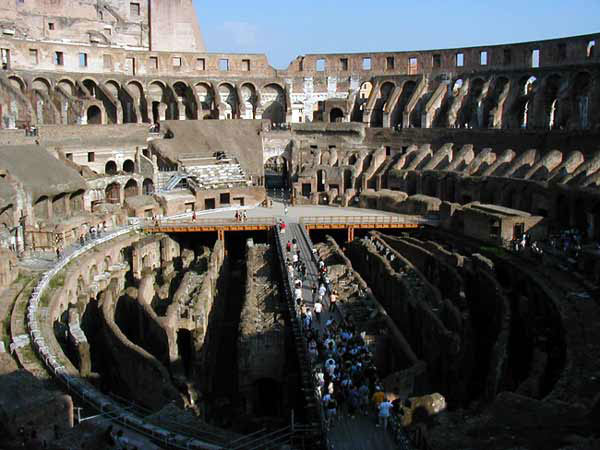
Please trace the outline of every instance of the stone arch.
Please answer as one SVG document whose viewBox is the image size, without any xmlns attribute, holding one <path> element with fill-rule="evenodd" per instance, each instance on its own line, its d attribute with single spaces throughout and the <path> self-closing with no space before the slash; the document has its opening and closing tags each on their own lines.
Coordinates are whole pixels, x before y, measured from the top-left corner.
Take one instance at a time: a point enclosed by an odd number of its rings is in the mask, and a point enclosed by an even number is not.
<svg viewBox="0 0 600 450">
<path fill-rule="evenodd" d="M 352 121 L 357 122 L 363 122 L 364 109 L 366 105 L 371 94 L 373 88 L 373 84 L 369 81 L 364 81 L 361 85 L 356 95 L 355 103 L 354 108 L 352 114 Z"/>
<path fill-rule="evenodd" d="M 566 126 L 564 106 L 560 99 L 562 90 L 563 90 L 566 84 L 566 80 L 559 74 L 552 74 L 546 78 L 544 82 L 543 99 L 543 127 L 550 129 L 561 128 Z"/>
<path fill-rule="evenodd" d="M 110 160 L 106 162 L 105 167 L 105 174 L 110 175 L 114 175 L 116 174 L 118 170 L 116 162 L 112 160 Z"/>
<path fill-rule="evenodd" d="M 272 124 L 285 123 L 286 119 L 285 106 L 285 91 L 282 86 L 277 83 L 269 83 L 262 88 L 261 93 L 261 98 L 263 110 L 263 119 L 270 120 Z"/>
<path fill-rule="evenodd" d="M 196 111 L 195 100 L 190 87 L 188 84 L 182 81 L 178 81 L 173 84 L 173 89 L 176 96 L 181 105 L 183 105 L 185 111 L 183 111 L 186 119 L 191 120 L 196 117 Z M 180 117 L 182 112 L 180 111 Z"/>
<path fill-rule="evenodd" d="M 470 128 L 479 128 L 481 124 L 481 115 L 482 109 L 481 98 L 485 84 L 485 80 L 480 77 L 475 77 L 469 81 L 468 92 L 459 113 L 459 126 L 467 125 Z"/>
<path fill-rule="evenodd" d="M 391 127 L 395 127 L 397 126 L 404 127 L 404 112 L 417 87 L 417 83 L 412 80 L 406 80 L 401 86 L 401 92 L 395 107 L 391 113 L 390 124 Z"/>
<path fill-rule="evenodd" d="M 58 81 L 57 86 L 61 87 L 69 96 L 74 96 L 76 95 L 76 91 L 75 84 L 73 81 L 68 78 L 65 78 Z"/>
<path fill-rule="evenodd" d="M 90 283 L 94 282 L 94 278 L 99 274 L 98 268 L 96 264 L 92 264 L 89 268 L 88 275 L 89 283 Z"/>
<path fill-rule="evenodd" d="M 256 118 L 256 110 L 258 101 L 257 90 L 255 84 L 248 82 L 242 84 L 240 91 L 241 91 L 242 101 L 245 107 L 245 119 L 252 119 Z"/>
<path fill-rule="evenodd" d="M 87 124 L 101 124 L 103 123 L 102 116 L 102 112 L 100 108 L 96 105 L 92 105 L 88 107 L 86 112 Z"/>
<path fill-rule="evenodd" d="M 143 194 L 146 195 L 150 195 L 154 193 L 154 184 L 152 179 L 147 178 L 143 180 L 143 185 L 142 183 L 143 189 Z"/>
<path fill-rule="evenodd" d="M 501 115 L 498 110 L 500 106 L 500 101 L 502 96 L 505 95 L 510 82 L 506 76 L 499 76 L 494 79 L 492 89 L 491 87 L 491 92 L 483 102 L 482 123 L 482 128 L 498 128 L 501 123 Z"/>
<path fill-rule="evenodd" d="M 45 78 L 41 77 L 38 77 L 33 80 L 32 85 L 32 89 L 38 91 L 48 94 L 50 90 L 51 86 L 51 84 L 49 80 Z"/>
<path fill-rule="evenodd" d="M 212 113 L 214 106 L 215 97 L 213 88 L 210 84 L 203 82 L 199 82 L 194 85 L 194 89 L 199 102 L 200 102 L 198 115 L 200 115 L 200 109 L 203 114 L 203 118 L 206 113 Z"/>
<path fill-rule="evenodd" d="M 106 187 L 105 192 L 106 201 L 109 203 L 120 204 L 121 202 L 121 186 L 118 182 L 113 182 Z"/>
<path fill-rule="evenodd" d="M 103 263 L 103 270 L 104 272 L 108 272 L 110 267 L 112 264 L 112 259 L 110 255 L 106 255 L 104 258 Z"/>
<path fill-rule="evenodd" d="M 152 115 L 153 123 L 156 123 L 164 119 L 168 120 L 178 117 L 172 117 L 175 115 L 171 103 L 167 87 L 161 80 L 153 80 L 148 84 L 147 95 L 152 105 Z M 163 108 L 164 110 L 164 118 L 163 115 Z"/>
<path fill-rule="evenodd" d="M 237 93 L 235 87 L 231 83 L 227 82 L 223 82 L 218 85 L 219 94 L 222 102 L 225 106 L 225 110 L 223 113 L 225 119 L 234 119 L 238 117 L 238 98 Z"/>
<path fill-rule="evenodd" d="M 341 108 L 332 108 L 330 112 L 330 116 L 329 118 L 331 123 L 338 122 L 342 122 L 344 121 L 344 117 L 345 115 Z"/>
<path fill-rule="evenodd" d="M 132 122 L 134 122 L 135 117 L 134 116 L 139 110 L 139 114 L 141 115 L 140 119 L 145 122 L 149 122 L 150 120 L 148 116 L 148 107 L 145 95 L 144 87 L 142 83 L 136 80 L 127 82 L 127 91 L 130 96 L 133 103 L 133 113 L 129 116 L 124 110 L 124 117 Z"/>
<path fill-rule="evenodd" d="M 287 158 L 281 155 L 273 156 L 266 161 L 264 166 L 265 176 L 265 184 L 267 188 L 283 188 L 287 187 L 288 181 L 288 162 Z"/>
<path fill-rule="evenodd" d="M 126 159 L 123 163 L 123 171 L 126 173 L 133 173 L 135 170 L 135 165 L 134 161 L 130 159 Z"/>
<path fill-rule="evenodd" d="M 371 121 L 370 125 L 373 127 L 379 127 L 383 126 L 383 114 L 385 105 L 391 96 L 396 86 L 394 82 L 390 81 L 386 81 L 382 83 L 377 94 L 378 97 L 375 103 L 371 117 Z"/>
<path fill-rule="evenodd" d="M 129 179 L 125 185 L 124 190 L 124 197 L 126 198 L 136 196 L 139 194 L 139 190 L 138 183 L 135 179 Z"/>
<path fill-rule="evenodd" d="M 20 77 L 16 75 L 12 74 L 8 78 L 12 86 L 14 87 L 22 93 L 24 93 L 26 88 L 26 84 L 24 80 Z"/>
</svg>

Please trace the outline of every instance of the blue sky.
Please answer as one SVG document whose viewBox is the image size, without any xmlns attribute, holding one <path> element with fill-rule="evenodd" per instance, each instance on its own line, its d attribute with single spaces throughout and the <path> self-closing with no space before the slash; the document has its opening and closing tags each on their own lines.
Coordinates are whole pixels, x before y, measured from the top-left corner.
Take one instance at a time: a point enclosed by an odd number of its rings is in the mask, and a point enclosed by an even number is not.
<svg viewBox="0 0 600 450">
<path fill-rule="evenodd" d="M 419 1 L 385 0 L 366 1 L 348 0 L 227 0 L 194 0 L 208 52 L 236 52 L 266 53 L 271 64 L 277 68 L 285 68 L 296 56 L 308 53 L 327 53 L 432 49 L 517 42 L 600 32 L 600 0 L 507 0 L 501 1 L 469 0 L 423 0 Z"/>
</svg>

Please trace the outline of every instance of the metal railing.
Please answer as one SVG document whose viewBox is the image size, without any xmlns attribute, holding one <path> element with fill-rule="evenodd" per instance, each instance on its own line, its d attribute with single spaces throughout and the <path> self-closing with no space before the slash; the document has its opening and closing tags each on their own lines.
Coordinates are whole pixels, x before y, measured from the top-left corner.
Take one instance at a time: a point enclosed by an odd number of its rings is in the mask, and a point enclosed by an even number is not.
<svg viewBox="0 0 600 450">
<path fill-rule="evenodd" d="M 140 224 L 141 228 L 150 227 L 157 227 L 173 225 L 193 227 L 204 226 L 248 226 L 257 225 L 274 226 L 276 222 L 276 217 L 254 217 L 241 221 L 231 218 L 198 219 L 195 220 L 189 219 L 182 220 L 178 219 L 160 219 L 156 220 L 148 219 L 141 219 Z"/>
<path fill-rule="evenodd" d="M 421 216 L 380 216 L 366 215 L 364 216 L 308 216 L 300 218 L 300 224 L 305 225 L 381 225 L 408 224 L 406 225 L 415 224 L 432 224 L 435 220 Z"/>
</svg>

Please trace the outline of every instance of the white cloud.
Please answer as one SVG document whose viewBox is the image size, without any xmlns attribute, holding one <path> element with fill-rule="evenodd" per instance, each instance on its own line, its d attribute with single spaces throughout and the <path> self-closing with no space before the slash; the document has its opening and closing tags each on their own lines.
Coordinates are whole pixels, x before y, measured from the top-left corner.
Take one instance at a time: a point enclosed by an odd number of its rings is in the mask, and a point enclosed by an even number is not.
<svg viewBox="0 0 600 450">
<path fill-rule="evenodd" d="M 247 22 L 239 21 L 228 21 L 223 24 L 223 30 L 231 39 L 234 45 L 247 48 L 257 46 L 259 39 L 259 34 L 258 27 L 255 25 Z"/>
</svg>

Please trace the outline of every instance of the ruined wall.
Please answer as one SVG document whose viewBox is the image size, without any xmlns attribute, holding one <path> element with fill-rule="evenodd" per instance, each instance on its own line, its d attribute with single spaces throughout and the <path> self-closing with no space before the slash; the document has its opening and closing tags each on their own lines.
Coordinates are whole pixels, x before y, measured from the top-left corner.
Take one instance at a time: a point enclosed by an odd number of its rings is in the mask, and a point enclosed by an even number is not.
<svg viewBox="0 0 600 450">
<path fill-rule="evenodd" d="M 284 368 L 286 368 L 285 333 L 283 318 L 276 319 L 280 300 L 277 286 L 274 281 L 277 265 L 273 263 L 273 254 L 269 247 L 264 245 L 254 245 L 246 247 L 246 283 L 245 296 L 240 317 L 239 333 L 237 343 L 239 392 L 244 398 L 245 412 L 250 415 L 258 409 L 261 401 L 256 383 L 262 379 L 272 380 L 282 385 L 286 384 Z M 281 405 L 289 400 L 281 397 Z"/>
<path fill-rule="evenodd" d="M 158 409 L 173 401 L 182 404 L 179 394 L 171 382 L 169 373 L 163 365 L 152 355 L 140 347 L 132 343 L 121 331 L 114 320 L 116 304 L 119 290 L 115 280 L 101 295 L 100 306 L 100 315 L 102 323 L 102 330 L 108 352 L 113 363 L 109 367 L 110 373 L 106 375 L 115 386 L 120 386 L 134 401 L 151 409 Z M 152 391 L 152 395 L 147 394 Z"/>
<path fill-rule="evenodd" d="M 378 253 L 371 244 L 363 240 L 355 240 L 348 247 L 348 253 L 353 265 L 371 287 L 384 308 L 405 336 L 418 358 L 426 362 L 428 376 L 431 388 L 440 392 L 449 399 L 449 403 L 465 401 L 467 387 L 465 380 L 471 371 L 462 347 L 460 335 L 450 331 L 442 321 L 443 316 L 440 311 L 439 305 L 433 304 L 424 297 L 423 287 L 414 281 L 407 281 L 403 272 L 397 272 L 386 258 Z M 404 259 L 405 270 L 411 272 L 410 263 Z M 401 256 L 397 254 L 396 262 Z"/>
</svg>

